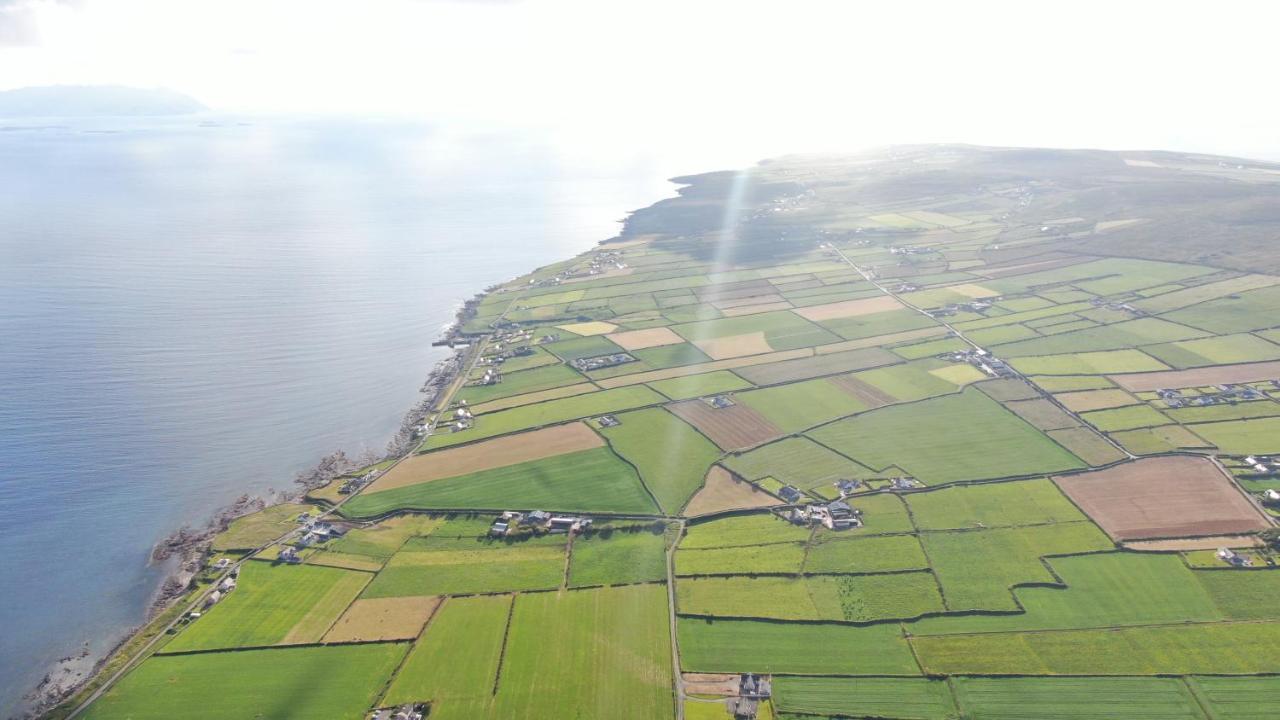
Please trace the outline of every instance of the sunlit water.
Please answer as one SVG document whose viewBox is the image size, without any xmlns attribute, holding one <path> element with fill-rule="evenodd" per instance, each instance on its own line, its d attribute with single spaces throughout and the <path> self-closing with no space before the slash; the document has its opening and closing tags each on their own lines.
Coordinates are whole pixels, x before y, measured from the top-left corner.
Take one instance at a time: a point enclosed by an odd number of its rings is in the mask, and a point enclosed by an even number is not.
<svg viewBox="0 0 1280 720">
<path fill-rule="evenodd" d="M 393 122 L 181 118 L 161 121 L 78 122 L 64 127 L 6 128 L 0 135 L 0 589 L 0 715 L 8 715 L 53 660 L 85 645 L 98 654 L 138 622 L 161 577 L 146 564 L 152 544 L 183 522 L 197 523 L 239 494 L 288 485 L 292 474 L 337 447 L 352 453 L 385 446 L 441 350 L 429 347 L 462 300 L 485 286 L 582 250 L 617 231 L 616 218 L 669 192 L 658 169 L 643 164 L 563 163 L 551 143 L 500 135 L 447 134 L 425 125 Z"/>
</svg>

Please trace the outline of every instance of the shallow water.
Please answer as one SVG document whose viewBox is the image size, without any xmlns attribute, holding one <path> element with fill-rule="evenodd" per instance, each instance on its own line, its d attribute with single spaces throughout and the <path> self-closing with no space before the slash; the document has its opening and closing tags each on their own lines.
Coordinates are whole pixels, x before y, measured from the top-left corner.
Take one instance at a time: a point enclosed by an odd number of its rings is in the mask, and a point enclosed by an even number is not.
<svg viewBox="0 0 1280 720">
<path fill-rule="evenodd" d="M 202 522 L 210 510 L 242 494 L 287 486 L 292 475 L 330 451 L 384 447 L 442 349 L 429 347 L 462 300 L 488 285 L 583 250 L 615 232 L 622 214 L 671 192 L 661 173 L 645 163 L 565 163 L 550 144 L 526 137 L 449 133 L 422 124 L 347 120 L 183 118 L 158 121 L 88 121 L 42 129 L 9 127 L 0 132 L 0 582 L 0 713 L 7 716 L 52 661 L 84 646 L 99 654 L 139 620 L 160 579 L 145 563 L 151 546 L 179 524 Z"/>
</svg>

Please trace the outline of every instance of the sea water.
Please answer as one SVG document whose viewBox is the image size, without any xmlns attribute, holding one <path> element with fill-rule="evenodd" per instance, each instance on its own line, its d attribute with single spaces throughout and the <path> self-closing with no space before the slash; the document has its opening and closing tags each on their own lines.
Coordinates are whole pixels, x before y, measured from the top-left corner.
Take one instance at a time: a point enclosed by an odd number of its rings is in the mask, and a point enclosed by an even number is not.
<svg viewBox="0 0 1280 720">
<path fill-rule="evenodd" d="M 8 716 L 56 659 L 86 651 L 92 661 L 141 621 L 163 575 L 147 564 L 152 545 L 183 523 L 201 524 L 211 511 L 242 494 L 289 486 L 292 476 L 332 450 L 381 450 L 394 433 L 428 372 L 447 351 L 430 347 L 463 300 L 489 285 L 586 249 L 616 232 L 624 212 L 671 192 L 656 166 L 632 160 L 566 161 L 555 143 L 524 134 L 447 129 L 410 121 L 196 116 L 158 120 L 0 121 L 0 627 L 0 715 Z"/>
</svg>

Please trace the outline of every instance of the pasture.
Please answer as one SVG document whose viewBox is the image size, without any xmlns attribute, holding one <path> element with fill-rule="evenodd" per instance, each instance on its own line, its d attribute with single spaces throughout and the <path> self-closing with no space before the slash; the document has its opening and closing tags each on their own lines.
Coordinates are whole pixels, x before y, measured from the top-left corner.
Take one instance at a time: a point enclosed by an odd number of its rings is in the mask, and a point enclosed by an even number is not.
<svg viewBox="0 0 1280 720">
<path fill-rule="evenodd" d="M 839 479 L 865 478 L 874 476 L 874 472 L 805 437 L 785 438 L 739 455 L 730 455 L 723 463 L 741 476 L 754 480 L 771 476 L 784 483 L 792 484 L 802 489 L 827 488 Z"/>
<path fill-rule="evenodd" d="M 377 693 L 403 658 L 408 644 L 385 643 L 328 647 L 282 648 L 150 657 L 90 707 L 84 717 L 94 720 L 167 720 L 174 717 L 207 719 L 298 717 L 343 719 L 363 716 L 373 706 Z"/>
<path fill-rule="evenodd" d="M 867 677 L 839 677 L 778 676 L 773 680 L 774 701 L 779 712 L 838 717 L 908 718 L 915 720 L 949 720 L 955 716 L 956 708 L 946 681 L 922 678 Z"/>
<path fill-rule="evenodd" d="M 662 511 L 671 514 L 677 513 L 702 484 L 705 474 L 720 455 L 719 449 L 691 426 L 662 408 L 651 408 L 618 415 L 621 425 L 600 429 L 614 451 L 638 470 L 641 480 L 657 501 Z"/>
<path fill-rule="evenodd" d="M 970 389 L 960 394 L 942 397 L 908 405 L 883 408 L 837 422 L 809 432 L 810 437 L 872 468 L 882 468 L 897 465 L 927 484 L 1023 475 L 1083 467 L 1080 460 L 979 391 Z"/>
<path fill-rule="evenodd" d="M 227 529 L 214 537 L 212 544 L 213 550 L 253 550 L 269 543 L 297 527 L 296 517 L 301 513 L 313 511 L 315 506 L 296 503 L 281 503 L 241 517 L 232 521 Z"/>
<path fill-rule="evenodd" d="M 916 675 L 920 672 L 899 626 L 891 623 L 866 626 L 814 623 L 792 623 L 746 620 L 732 620 L 680 617 L 677 623 L 682 669 L 695 672 L 760 672 L 793 674 Z"/>
<path fill-rule="evenodd" d="M 576 511 L 649 513 L 657 509 L 633 467 L 619 459 L 610 449 L 600 447 L 412 485 L 357 496 L 342 507 L 344 514 L 356 517 L 376 516 L 396 509 L 541 508 Z"/>
<path fill-rule="evenodd" d="M 1126 720 L 1204 720 L 1194 697 L 1182 680 L 1166 678 L 1124 678 L 1090 677 L 1068 678 L 961 678 L 954 679 L 956 697 L 963 712 L 975 720 L 1022 720 L 1026 718 L 1053 718 L 1057 720 L 1088 720 L 1107 717 L 1122 717 Z"/>
<path fill-rule="evenodd" d="M 914 493 L 904 498 L 911 509 L 916 526 L 922 530 L 938 530 L 972 528 L 987 528 L 1080 521 L 1086 519 L 1048 478 L 1032 480 L 950 487 L 923 493 Z"/>
<path fill-rule="evenodd" d="M 728 370 L 718 370 L 700 374 L 659 380 L 648 383 L 648 386 L 673 400 L 681 400 L 735 391 L 752 387 L 751 383 Z"/>
<path fill-rule="evenodd" d="M 799 573 L 806 554 L 803 543 L 773 543 L 765 545 L 747 545 L 718 548 L 694 549 L 681 548 L 675 555 L 675 570 L 677 575 L 738 575 L 761 574 L 792 574 Z"/>
<path fill-rule="evenodd" d="M 489 711 L 512 600 L 509 595 L 451 598 L 444 603 L 419 641 L 414 646 L 382 699 L 384 705 L 431 701 L 433 719 L 462 720 L 484 716 Z"/>
<path fill-rule="evenodd" d="M 412 543 L 395 555 L 370 584 L 362 597 L 371 598 L 434 595 L 458 595 L 523 590 L 553 589 L 562 585 L 566 552 L 561 545 L 526 544 L 481 546 L 483 549 L 458 549 L 428 550 Z"/>
<path fill-rule="evenodd" d="M 851 394 L 843 392 L 839 386 L 825 379 L 816 379 L 797 382 L 738 393 L 734 396 L 737 402 L 754 410 L 785 435 L 864 410 L 868 407 Z"/>
<path fill-rule="evenodd" d="M 928 569 L 929 565 L 923 553 L 919 542 L 914 535 L 853 536 L 846 539 L 836 535 L 830 535 L 825 541 L 812 544 L 805 558 L 804 573 L 875 573 L 922 569 Z"/>
<path fill-rule="evenodd" d="M 325 635 L 324 642 L 361 642 L 385 640 L 415 639 L 442 600 L 438 596 L 406 597 L 360 599 L 353 602 Z"/>
<path fill-rule="evenodd" d="M 237 588 L 182 631 L 163 648 L 165 652 L 317 642 L 372 578 L 372 574 L 311 565 L 274 565 L 261 561 L 248 561 L 242 565 Z"/>
<path fill-rule="evenodd" d="M 576 537 L 572 544 L 568 586 L 614 585 L 647 582 L 660 582 L 666 579 L 666 552 L 668 534 L 666 524 L 611 529 L 606 529 Z"/>
</svg>

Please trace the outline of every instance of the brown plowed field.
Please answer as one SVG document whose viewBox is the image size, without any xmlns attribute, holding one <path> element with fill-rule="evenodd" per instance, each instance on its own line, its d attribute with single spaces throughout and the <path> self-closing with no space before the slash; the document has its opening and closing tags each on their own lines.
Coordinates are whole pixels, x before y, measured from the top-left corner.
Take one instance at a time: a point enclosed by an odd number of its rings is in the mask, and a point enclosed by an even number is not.
<svg viewBox="0 0 1280 720">
<path fill-rule="evenodd" d="M 614 343 L 627 350 L 635 350 L 674 344 L 682 343 L 686 340 L 665 326 L 656 328 L 635 330 L 616 333 L 606 336 Z"/>
<path fill-rule="evenodd" d="M 893 396 L 865 382 L 851 376 L 839 376 L 830 379 L 831 382 L 842 390 L 865 403 L 870 409 L 890 404 L 897 400 Z"/>
<path fill-rule="evenodd" d="M 733 317 L 782 310 L 787 310 L 793 308 L 790 302 L 783 300 L 782 301 L 770 302 L 761 304 L 745 305 L 722 310 L 722 315 L 726 317 Z"/>
<path fill-rule="evenodd" d="M 432 596 L 357 599 L 346 611 L 324 637 L 324 642 L 346 642 L 408 639 L 416 638 L 429 618 L 441 602 L 441 598 Z"/>
<path fill-rule="evenodd" d="M 603 439 L 582 422 L 576 422 L 497 438 L 453 449 L 447 449 L 410 457 L 397 465 L 369 486 L 367 493 L 374 493 L 395 488 L 496 468 L 582 450 L 603 446 Z"/>
<path fill-rule="evenodd" d="M 876 297 L 838 302 L 801 308 L 793 312 L 811 321 L 820 321 L 860 316 L 898 309 L 904 307 L 899 301 L 892 297 L 886 295 Z"/>
<path fill-rule="evenodd" d="M 1151 391 L 1166 388 L 1187 388 L 1229 383 L 1243 383 L 1280 378 L 1280 360 L 1270 362 L 1224 365 L 1177 371 L 1169 371 L 1123 374 L 1108 376 L 1111 380 L 1125 389 L 1135 392 Z"/>
<path fill-rule="evenodd" d="M 724 359 L 773 352 L 773 348 L 769 346 L 762 330 L 757 332 L 716 338 L 694 340 L 693 344 L 714 360 Z"/>
<path fill-rule="evenodd" d="M 1101 470 L 1069 476 L 1058 476 L 1053 479 L 1071 499 L 1114 539 L 1170 538 L 1245 533 L 1270 527 L 1258 510 L 1209 459 L 1185 456 L 1147 458 Z"/>
<path fill-rule="evenodd" d="M 761 386 L 788 382 L 860 370 L 902 362 L 896 355 L 879 348 L 862 349 L 749 367 L 739 370 L 738 374 L 754 384 Z"/>
<path fill-rule="evenodd" d="M 689 502 L 683 512 L 685 516 L 693 517 L 726 510 L 755 508 L 780 504 L 779 500 L 749 483 L 738 479 L 729 471 L 718 465 L 714 465 L 707 474 L 703 487 Z"/>
<path fill-rule="evenodd" d="M 701 400 L 690 400 L 671 404 L 667 407 L 678 416 L 693 425 L 722 449 L 732 450 L 750 447 L 781 436 L 781 431 L 755 410 L 741 404 L 721 409 L 714 408 Z"/>
</svg>

